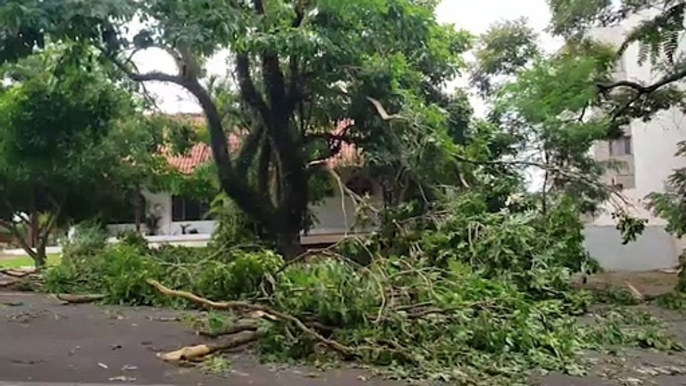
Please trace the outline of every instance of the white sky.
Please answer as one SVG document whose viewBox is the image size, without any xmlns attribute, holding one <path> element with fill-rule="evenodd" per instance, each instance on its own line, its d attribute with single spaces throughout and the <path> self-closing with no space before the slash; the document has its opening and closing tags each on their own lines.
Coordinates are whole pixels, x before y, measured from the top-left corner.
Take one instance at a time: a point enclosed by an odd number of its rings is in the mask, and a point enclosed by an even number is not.
<svg viewBox="0 0 686 386">
<path fill-rule="evenodd" d="M 553 49 L 560 44 L 542 32 L 549 22 L 550 14 L 545 0 L 443 0 L 437 9 L 437 19 L 442 23 L 452 23 L 458 28 L 466 29 L 476 35 L 485 32 L 492 23 L 500 21 L 527 17 L 531 26 L 542 33 L 541 43 L 545 49 Z M 199 112 L 200 108 L 192 97 L 175 85 L 152 83 L 145 86 L 157 97 L 159 107 L 164 111 L 169 113 L 180 112 Z M 171 73 L 175 71 L 174 62 L 167 54 L 160 50 L 147 50 L 136 55 L 136 62 L 142 72 L 156 70 Z M 224 62 L 224 58 L 215 58 L 208 63 L 207 68 L 209 73 L 219 75 L 225 75 L 227 67 Z M 477 114 L 482 114 L 484 110 L 484 104 L 476 98 L 471 98 Z M 447 87 L 466 86 L 466 79 L 457 79 Z M 471 59 L 468 54 L 467 60 Z"/>
</svg>

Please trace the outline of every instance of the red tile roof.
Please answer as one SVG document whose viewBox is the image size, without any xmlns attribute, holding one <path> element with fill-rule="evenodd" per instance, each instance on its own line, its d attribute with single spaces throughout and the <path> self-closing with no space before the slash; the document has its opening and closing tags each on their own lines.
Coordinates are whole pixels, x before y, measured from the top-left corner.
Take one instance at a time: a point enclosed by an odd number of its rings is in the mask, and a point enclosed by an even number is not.
<svg viewBox="0 0 686 386">
<path fill-rule="evenodd" d="M 212 160 L 212 153 L 210 148 L 207 144 L 199 143 L 193 146 L 187 154 L 182 156 L 174 155 L 169 155 L 166 157 L 169 164 L 183 173 L 191 173 L 199 166 L 207 163 Z M 328 159 L 326 163 L 329 168 L 334 168 L 359 164 L 361 161 L 361 155 L 359 150 L 353 145 L 346 142 L 342 142 L 340 151 L 334 156 Z M 228 139 L 229 145 L 229 150 L 232 152 L 239 150 L 241 143 L 241 138 L 235 134 L 231 134 Z M 351 119 L 341 120 L 331 134 L 340 134 L 348 127 L 354 123 Z M 191 119 L 198 122 L 198 115 L 188 115 Z"/>
</svg>

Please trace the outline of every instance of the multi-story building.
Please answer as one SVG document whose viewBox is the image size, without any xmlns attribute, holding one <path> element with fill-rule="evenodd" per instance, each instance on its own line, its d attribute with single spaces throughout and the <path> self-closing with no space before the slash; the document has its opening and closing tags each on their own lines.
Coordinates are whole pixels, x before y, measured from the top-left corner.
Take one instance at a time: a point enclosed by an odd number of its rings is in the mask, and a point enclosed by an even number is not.
<svg viewBox="0 0 686 386">
<path fill-rule="evenodd" d="M 619 195 L 605 206 L 605 212 L 588 221 L 587 240 L 589 250 L 604 266 L 614 269 L 648 269 L 667 268 L 676 265 L 684 243 L 665 232 L 666 222 L 646 209 L 646 196 L 654 192 L 663 192 L 668 189 L 667 180 L 676 168 L 686 167 L 686 158 L 675 156 L 678 143 L 686 140 L 686 116 L 676 108 L 657 113 L 650 121 L 635 120 L 624 129 L 624 136 L 619 139 L 596 143 L 591 151 L 597 160 L 609 162 L 615 166 L 608 168 L 603 178 L 603 182 L 616 188 Z M 619 60 L 615 75 L 616 80 L 628 80 L 650 84 L 661 78 L 661 74 L 653 69 L 649 62 L 639 63 L 639 48 L 635 45 L 630 47 Z M 648 220 L 645 232 L 637 241 L 624 246 L 615 227 L 616 223 L 611 214 L 619 207 L 638 217 Z M 619 46 L 627 34 L 645 15 L 633 17 L 619 26 L 594 30 L 591 35 L 604 42 Z M 686 42 L 681 49 L 686 49 Z"/>
</svg>

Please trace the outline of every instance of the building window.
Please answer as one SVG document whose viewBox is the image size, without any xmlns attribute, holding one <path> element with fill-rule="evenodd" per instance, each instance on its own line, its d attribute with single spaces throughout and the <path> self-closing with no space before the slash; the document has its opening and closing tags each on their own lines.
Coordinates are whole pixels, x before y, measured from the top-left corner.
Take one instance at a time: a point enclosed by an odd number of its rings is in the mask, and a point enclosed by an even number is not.
<svg viewBox="0 0 686 386">
<path fill-rule="evenodd" d="M 108 206 L 106 213 L 107 222 L 111 224 L 136 224 L 136 204 L 139 204 L 139 211 L 138 216 L 140 216 L 139 220 L 142 221 L 145 214 L 146 202 L 145 197 L 140 194 L 136 197 L 137 203 L 133 200 L 124 202 L 120 206 L 116 205 Z"/>
<path fill-rule="evenodd" d="M 609 156 L 617 156 L 632 155 L 632 144 L 630 136 L 624 136 L 615 140 L 611 140 L 609 143 Z"/>
<path fill-rule="evenodd" d="M 201 221 L 207 219 L 207 215 L 210 209 L 209 204 L 195 200 L 179 196 L 172 196 L 172 221 Z"/>
</svg>

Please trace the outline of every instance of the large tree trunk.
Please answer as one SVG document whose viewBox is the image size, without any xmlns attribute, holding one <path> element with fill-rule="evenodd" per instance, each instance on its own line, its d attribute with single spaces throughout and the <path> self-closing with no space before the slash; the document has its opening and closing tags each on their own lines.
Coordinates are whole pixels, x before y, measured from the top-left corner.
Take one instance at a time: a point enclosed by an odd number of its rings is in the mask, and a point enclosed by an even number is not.
<svg viewBox="0 0 686 386">
<path fill-rule="evenodd" d="M 38 270 L 46 266 L 47 260 L 46 246 L 48 238 L 48 235 L 45 235 L 43 239 L 39 240 L 36 249 L 35 255 L 31 256 L 33 258 L 35 266 Z"/>
<path fill-rule="evenodd" d="M 300 241 L 300 236 L 299 232 L 288 231 L 284 231 L 277 235 L 277 249 L 283 256 L 286 261 L 290 261 L 295 259 L 304 253 L 305 250 Z"/>
</svg>

